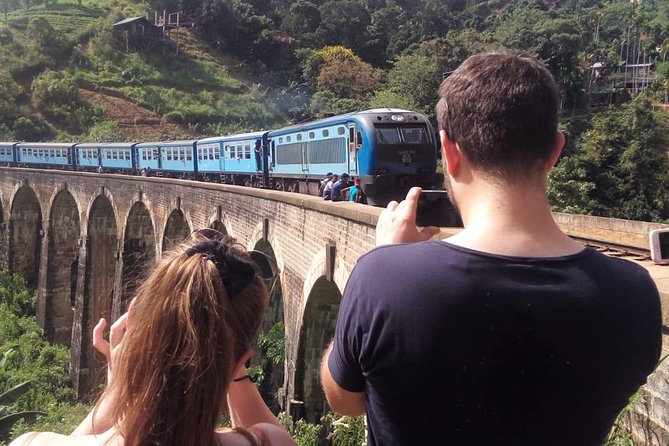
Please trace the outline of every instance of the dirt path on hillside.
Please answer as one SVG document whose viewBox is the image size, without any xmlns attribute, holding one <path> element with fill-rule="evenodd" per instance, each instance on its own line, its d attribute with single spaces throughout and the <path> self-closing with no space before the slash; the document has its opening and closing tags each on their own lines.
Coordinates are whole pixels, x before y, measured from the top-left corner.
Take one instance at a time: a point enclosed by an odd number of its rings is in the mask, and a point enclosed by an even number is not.
<svg viewBox="0 0 669 446">
<path fill-rule="evenodd" d="M 168 122 L 158 114 L 124 99 L 84 89 L 79 90 L 82 98 L 91 104 L 103 110 L 107 117 L 118 124 L 120 132 L 130 141 L 152 141 L 182 139 L 188 139 L 194 137 L 187 127 Z"/>
</svg>

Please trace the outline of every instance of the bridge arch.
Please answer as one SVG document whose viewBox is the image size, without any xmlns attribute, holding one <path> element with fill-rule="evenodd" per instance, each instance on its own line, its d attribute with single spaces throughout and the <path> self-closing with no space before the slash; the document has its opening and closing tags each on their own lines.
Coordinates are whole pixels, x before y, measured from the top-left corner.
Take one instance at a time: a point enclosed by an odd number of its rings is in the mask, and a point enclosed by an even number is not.
<svg viewBox="0 0 669 446">
<path fill-rule="evenodd" d="M 183 211 L 177 208 L 172 210 L 166 222 L 162 239 L 162 253 L 170 250 L 177 246 L 185 240 L 191 232 L 190 226 Z"/>
<path fill-rule="evenodd" d="M 29 185 L 23 184 L 16 189 L 11 201 L 9 225 L 8 266 L 10 271 L 24 276 L 30 285 L 36 285 L 39 271 L 41 247 L 41 239 L 43 235 L 42 212 L 37 195 Z"/>
<path fill-rule="evenodd" d="M 139 282 L 156 260 L 156 240 L 153 219 L 144 201 L 135 201 L 131 207 L 127 217 L 123 242 L 121 285 L 122 291 L 120 305 L 124 308 L 130 297 L 134 295 Z"/>
<path fill-rule="evenodd" d="M 208 227 L 217 231 L 223 234 L 234 236 L 231 230 L 231 225 L 229 220 L 226 214 L 222 210 L 222 206 L 218 206 L 217 211 L 209 217 L 207 225 Z"/>
<path fill-rule="evenodd" d="M 46 335 L 51 341 L 70 346 L 72 336 L 73 312 L 76 300 L 76 291 L 79 251 L 81 229 L 79 208 L 72 194 L 64 187 L 56 193 L 51 202 L 49 214 L 47 265 L 46 266 L 46 289 L 44 330 Z"/>
<path fill-rule="evenodd" d="M 295 362 L 294 391 L 294 401 L 302 401 L 303 405 L 302 414 L 306 420 L 313 423 L 318 422 L 322 415 L 329 410 L 321 385 L 319 376 L 321 359 L 326 348 L 333 337 L 342 294 L 348 273 L 340 259 L 335 258 L 333 271 L 329 272 L 325 250 L 317 255 L 305 279 L 304 286 L 304 296 L 298 342 L 297 354 Z M 330 274 L 333 280 L 327 279 Z"/>
<path fill-rule="evenodd" d="M 92 330 L 99 319 L 104 317 L 107 321 L 111 320 L 112 307 L 114 298 L 114 284 L 116 275 L 117 255 L 119 244 L 118 227 L 115 209 L 110 195 L 104 191 L 93 199 L 88 211 L 88 218 L 86 242 L 87 247 L 83 296 L 84 303 L 83 308 L 84 314 L 82 320 L 81 365 L 87 372 L 79 383 L 80 393 L 84 394 L 91 390 L 99 377 L 103 375 L 106 365 L 104 358 L 97 354 L 92 345 Z"/>
<path fill-rule="evenodd" d="M 259 238 L 253 244 L 252 249 L 264 253 L 276 266 L 278 273 L 276 280 L 269 280 L 265 282 L 269 292 L 269 303 L 259 330 L 261 334 L 275 338 L 287 339 L 284 312 L 285 305 L 283 287 L 281 279 L 282 264 L 278 259 L 274 246 L 279 250 L 277 241 L 273 240 L 275 244 L 264 238 Z M 259 361 L 254 365 L 259 365 L 263 372 L 263 379 L 259 391 L 271 409 L 278 411 L 280 407 L 277 391 L 284 386 L 285 374 L 285 344 L 283 354 L 284 362 L 274 363 L 267 353 L 266 348 L 259 345 L 255 347 L 263 353 L 254 356 L 254 361 Z"/>
</svg>

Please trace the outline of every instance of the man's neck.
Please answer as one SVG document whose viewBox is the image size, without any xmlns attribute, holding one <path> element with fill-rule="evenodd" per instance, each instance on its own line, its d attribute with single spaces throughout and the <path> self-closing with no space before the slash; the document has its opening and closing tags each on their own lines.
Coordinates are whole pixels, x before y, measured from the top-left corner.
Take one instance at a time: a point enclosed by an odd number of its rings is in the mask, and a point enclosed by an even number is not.
<svg viewBox="0 0 669 446">
<path fill-rule="evenodd" d="M 583 246 L 572 240 L 561 231 L 553 219 L 547 201 L 544 184 L 502 185 L 484 182 L 476 185 L 469 185 L 457 191 L 455 195 L 459 205 L 465 229 L 447 240 L 451 243 L 472 249 L 496 254 L 525 257 L 556 257 L 573 254 L 582 250 Z"/>
</svg>

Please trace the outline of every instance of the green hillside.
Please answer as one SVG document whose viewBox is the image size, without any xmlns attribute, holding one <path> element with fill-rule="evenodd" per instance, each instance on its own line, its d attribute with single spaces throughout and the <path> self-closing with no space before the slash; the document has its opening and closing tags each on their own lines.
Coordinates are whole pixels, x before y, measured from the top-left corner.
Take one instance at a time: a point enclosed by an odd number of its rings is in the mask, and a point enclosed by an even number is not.
<svg viewBox="0 0 669 446">
<path fill-rule="evenodd" d="M 235 63 L 235 59 L 219 54 L 188 29 L 173 30 L 167 41 L 147 40 L 126 47 L 121 39 L 112 37 L 112 24 L 124 18 L 143 15 L 145 11 L 140 6 L 118 2 L 71 2 L 62 1 L 41 4 L 9 12 L 4 23 L 0 22 L 0 140 L 142 140 L 183 138 L 270 127 L 286 120 L 266 101 L 262 88 L 248 81 L 244 73 L 231 74 L 226 64 Z"/>
</svg>

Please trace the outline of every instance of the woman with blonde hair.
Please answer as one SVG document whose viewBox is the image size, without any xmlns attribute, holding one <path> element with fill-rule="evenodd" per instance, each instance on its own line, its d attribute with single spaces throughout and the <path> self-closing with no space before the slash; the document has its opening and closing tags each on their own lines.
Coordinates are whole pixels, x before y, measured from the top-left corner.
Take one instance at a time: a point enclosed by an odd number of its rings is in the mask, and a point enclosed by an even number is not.
<svg viewBox="0 0 669 446">
<path fill-rule="evenodd" d="M 197 234 L 193 239 L 165 255 L 139 289 L 127 313 L 111 326 L 109 343 L 101 337 L 106 324 L 103 318 L 94 329 L 94 346 L 108 358 L 108 385 L 94 409 L 70 436 L 51 433 L 27 433 L 15 440 L 10 446 L 70 445 L 159 446 L 279 446 L 296 444 L 269 410 L 243 366 L 251 356 L 251 344 L 263 317 L 269 297 L 257 264 L 226 235 L 212 240 Z M 215 429 L 222 415 L 230 415 L 233 429 L 224 431 Z"/>
</svg>

